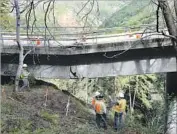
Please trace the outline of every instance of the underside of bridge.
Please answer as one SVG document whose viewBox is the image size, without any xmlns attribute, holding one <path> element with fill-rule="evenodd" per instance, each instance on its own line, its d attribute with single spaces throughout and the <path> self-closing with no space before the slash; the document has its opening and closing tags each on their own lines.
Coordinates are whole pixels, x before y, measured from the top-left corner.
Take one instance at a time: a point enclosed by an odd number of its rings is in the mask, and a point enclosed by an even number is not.
<svg viewBox="0 0 177 134">
<path fill-rule="evenodd" d="M 176 52 L 173 47 L 169 46 L 164 48 L 163 47 L 157 48 L 136 49 L 124 51 L 101 52 L 99 53 L 80 54 L 76 55 L 62 55 L 34 54 L 30 54 L 26 57 L 24 62 L 29 65 L 29 69 L 33 75 L 37 77 L 54 78 L 81 78 L 86 77 L 90 78 L 110 76 L 126 75 L 143 74 L 153 73 L 170 72 L 176 72 Z M 1 75 L 15 75 L 17 70 L 18 62 L 18 54 L 2 54 L 1 57 L 2 68 L 1 71 Z"/>
</svg>

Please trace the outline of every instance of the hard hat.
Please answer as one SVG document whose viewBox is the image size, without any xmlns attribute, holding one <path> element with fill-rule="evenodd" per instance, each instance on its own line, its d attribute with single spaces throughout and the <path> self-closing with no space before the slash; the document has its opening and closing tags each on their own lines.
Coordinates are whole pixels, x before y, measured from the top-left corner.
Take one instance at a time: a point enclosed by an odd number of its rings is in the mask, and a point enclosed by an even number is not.
<svg viewBox="0 0 177 134">
<path fill-rule="evenodd" d="M 23 64 L 23 68 L 27 67 L 27 64 Z"/>
<path fill-rule="evenodd" d="M 96 97 L 97 100 L 100 100 L 104 98 L 104 95 L 102 94 L 98 95 Z"/>
<path fill-rule="evenodd" d="M 118 96 L 123 98 L 124 96 L 125 95 L 121 92 L 118 94 L 120 95 Z"/>
<path fill-rule="evenodd" d="M 96 91 L 94 96 L 96 97 L 96 96 L 100 95 L 100 92 Z"/>
<path fill-rule="evenodd" d="M 100 93 L 99 98 L 104 98 L 104 96 L 105 95 L 101 94 Z"/>
</svg>

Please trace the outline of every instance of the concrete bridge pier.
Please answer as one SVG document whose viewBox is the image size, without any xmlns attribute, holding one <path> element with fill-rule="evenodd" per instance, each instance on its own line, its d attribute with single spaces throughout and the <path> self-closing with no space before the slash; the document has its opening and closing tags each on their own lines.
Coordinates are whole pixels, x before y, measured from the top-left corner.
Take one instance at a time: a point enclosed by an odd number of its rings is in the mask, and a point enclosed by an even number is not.
<svg viewBox="0 0 177 134">
<path fill-rule="evenodd" d="M 167 90 L 166 90 L 167 92 L 170 97 L 168 98 L 166 99 L 168 99 L 167 104 L 167 108 L 168 114 L 167 118 L 167 122 L 166 126 L 167 132 L 166 134 L 177 134 L 177 74 L 176 72 L 174 73 L 167 73 L 166 78 L 166 86 Z"/>
</svg>

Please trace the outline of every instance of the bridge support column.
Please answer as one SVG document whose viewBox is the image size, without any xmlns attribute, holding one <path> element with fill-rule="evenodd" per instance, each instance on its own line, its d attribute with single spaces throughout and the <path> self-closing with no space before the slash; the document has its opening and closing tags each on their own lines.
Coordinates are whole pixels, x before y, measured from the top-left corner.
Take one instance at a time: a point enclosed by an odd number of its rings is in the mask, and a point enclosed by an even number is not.
<svg viewBox="0 0 177 134">
<path fill-rule="evenodd" d="M 166 78 L 166 88 L 167 88 L 166 90 L 168 95 L 170 95 L 170 96 L 167 101 L 167 107 L 168 111 L 167 114 L 168 112 L 167 121 L 167 127 L 166 125 L 167 130 L 167 134 L 177 134 L 177 73 L 167 73 Z"/>
</svg>

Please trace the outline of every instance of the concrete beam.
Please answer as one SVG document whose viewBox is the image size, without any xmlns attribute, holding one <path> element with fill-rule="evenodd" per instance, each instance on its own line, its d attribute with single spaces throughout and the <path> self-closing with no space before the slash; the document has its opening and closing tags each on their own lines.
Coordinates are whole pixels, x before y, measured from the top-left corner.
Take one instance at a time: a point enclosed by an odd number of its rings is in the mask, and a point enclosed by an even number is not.
<svg viewBox="0 0 177 134">
<path fill-rule="evenodd" d="M 155 38 L 151 39 L 135 39 L 123 41 L 115 41 L 110 39 L 104 40 L 101 42 L 95 42 L 95 41 L 88 43 L 78 44 L 74 44 L 74 42 L 65 41 L 65 44 L 61 42 L 61 45 L 63 46 L 59 46 L 58 42 L 54 41 L 45 42 L 47 43 L 45 44 L 44 45 L 44 40 L 41 45 L 37 46 L 33 45 L 30 46 L 31 43 L 26 41 L 24 45 L 24 50 L 26 50 L 27 51 L 35 48 L 35 51 L 31 52 L 35 54 L 40 54 L 59 55 L 73 55 L 82 54 L 95 53 L 106 52 L 119 51 L 133 49 L 153 48 L 157 47 L 166 46 L 172 46 L 171 41 L 169 38 Z M 2 53 L 19 53 L 19 49 L 18 49 L 17 45 L 13 44 L 12 46 L 12 42 L 8 41 L 9 42 L 4 42 L 5 46 L 4 44 L 2 48 Z"/>
<path fill-rule="evenodd" d="M 29 65 L 29 69 L 32 74 L 36 77 L 45 78 L 67 78 L 65 79 L 72 78 L 81 78 L 86 77 L 90 78 L 99 77 L 113 76 L 124 75 L 145 74 L 152 73 L 173 72 L 177 72 L 176 65 L 176 57 L 172 57 L 170 58 L 160 58 L 152 59 L 136 60 L 120 62 L 108 63 L 91 64 L 87 65 L 82 65 L 64 66 L 54 65 L 56 66 L 44 65 Z M 1 67 L 1 75 L 3 75 L 10 76 L 8 75 L 14 76 L 16 73 L 17 68 L 17 64 L 2 64 Z"/>
</svg>

